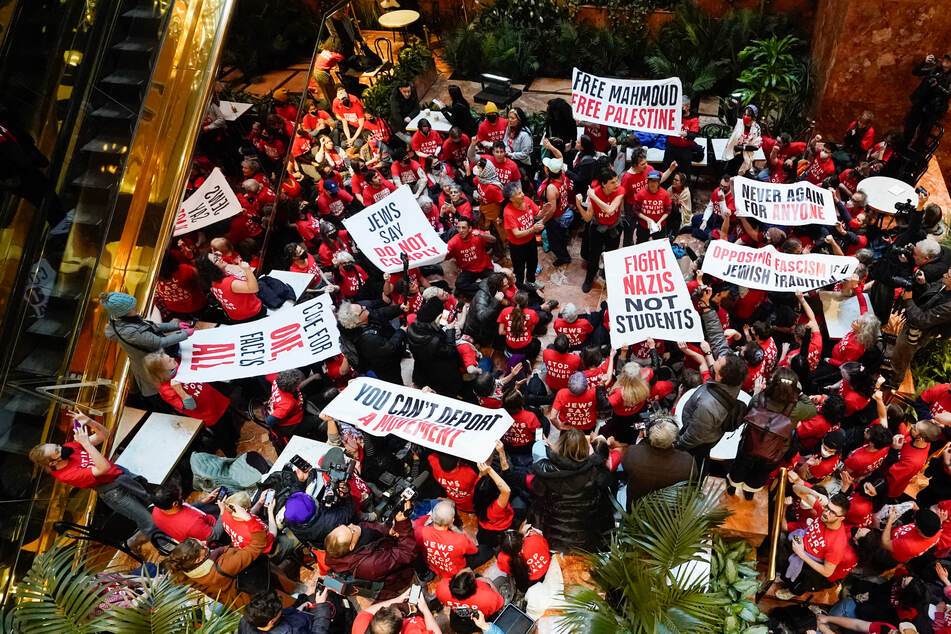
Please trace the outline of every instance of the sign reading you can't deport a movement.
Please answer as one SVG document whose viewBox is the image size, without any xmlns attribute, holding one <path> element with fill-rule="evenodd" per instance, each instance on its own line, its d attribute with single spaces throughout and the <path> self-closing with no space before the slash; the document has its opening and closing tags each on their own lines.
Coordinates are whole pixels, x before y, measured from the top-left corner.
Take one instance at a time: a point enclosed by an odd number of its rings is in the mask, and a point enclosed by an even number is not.
<svg viewBox="0 0 951 634">
<path fill-rule="evenodd" d="M 678 77 L 656 80 L 628 80 L 599 77 L 574 68 L 572 80 L 572 110 L 576 120 L 602 124 L 609 126 L 654 133 L 679 135 L 681 131 L 682 99 L 681 81 Z"/>
<path fill-rule="evenodd" d="M 681 271 L 668 240 L 664 238 L 605 253 L 604 261 L 611 329 L 611 344 L 615 349 L 645 340 L 650 337 L 672 341 L 700 342 L 704 338 L 699 316 L 693 306 Z"/>
</svg>

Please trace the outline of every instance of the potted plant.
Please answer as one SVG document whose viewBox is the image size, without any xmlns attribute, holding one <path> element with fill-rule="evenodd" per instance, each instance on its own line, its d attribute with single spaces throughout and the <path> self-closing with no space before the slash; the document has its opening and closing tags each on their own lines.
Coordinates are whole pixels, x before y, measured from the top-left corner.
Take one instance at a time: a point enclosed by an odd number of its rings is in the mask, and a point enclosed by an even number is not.
<svg viewBox="0 0 951 634">
<path fill-rule="evenodd" d="M 634 502 L 630 513 L 624 513 L 606 552 L 587 556 L 594 587 L 576 588 L 567 595 L 560 622 L 570 631 L 598 634 L 653 634 L 659 632 L 704 633 L 719 631 L 728 601 L 721 594 L 710 591 L 708 575 L 696 573 L 706 567 L 712 543 L 712 532 L 730 513 L 720 505 L 721 491 L 705 491 L 697 483 L 682 483 L 649 494 Z"/>
</svg>

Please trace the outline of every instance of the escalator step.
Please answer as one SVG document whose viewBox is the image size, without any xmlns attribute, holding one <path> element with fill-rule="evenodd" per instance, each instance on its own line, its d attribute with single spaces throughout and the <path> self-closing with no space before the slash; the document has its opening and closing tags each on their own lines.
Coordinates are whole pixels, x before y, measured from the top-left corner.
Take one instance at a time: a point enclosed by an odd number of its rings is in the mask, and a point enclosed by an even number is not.
<svg viewBox="0 0 951 634">
<path fill-rule="evenodd" d="M 72 181 L 72 184 L 78 187 L 93 189 L 110 189 L 118 184 L 119 176 L 118 174 L 89 170 Z"/>
<path fill-rule="evenodd" d="M 44 376 L 55 376 L 63 364 L 65 351 L 61 346 L 41 345 L 37 345 L 30 353 L 27 357 L 16 366 L 17 370 L 35 375 Z"/>
<path fill-rule="evenodd" d="M 122 106 L 120 105 L 112 104 L 110 105 L 103 106 L 91 112 L 91 116 L 106 119 L 125 120 L 129 121 L 135 118 L 136 112 Z"/>
<path fill-rule="evenodd" d="M 101 82 L 106 84 L 126 86 L 140 86 L 148 81 L 148 74 L 144 71 L 120 70 L 112 73 L 103 78 Z"/>
<path fill-rule="evenodd" d="M 51 401 L 37 395 L 21 393 L 13 393 L 10 397 L 3 400 L 0 406 L 4 411 L 11 411 L 36 416 L 42 416 L 46 414 L 50 407 Z"/>
<path fill-rule="evenodd" d="M 125 137 L 114 137 L 101 136 L 93 138 L 80 149 L 88 152 L 121 155 L 128 151 L 129 139 Z"/>
<path fill-rule="evenodd" d="M 148 52 L 153 50 L 156 45 L 156 41 L 151 38 L 128 38 L 112 46 L 112 49 L 125 52 Z"/>
</svg>

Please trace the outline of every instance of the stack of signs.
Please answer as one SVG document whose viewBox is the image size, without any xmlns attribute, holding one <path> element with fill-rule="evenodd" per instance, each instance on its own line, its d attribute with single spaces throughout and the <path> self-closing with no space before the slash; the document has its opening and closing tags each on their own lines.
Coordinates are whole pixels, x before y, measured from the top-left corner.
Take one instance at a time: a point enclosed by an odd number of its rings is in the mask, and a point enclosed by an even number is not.
<svg viewBox="0 0 951 634">
<path fill-rule="evenodd" d="M 604 266 L 611 326 L 611 342 L 614 349 L 640 342 L 650 338 L 673 341 L 699 342 L 704 339 L 700 318 L 693 306 L 681 271 L 673 253 L 669 240 L 664 238 L 604 253 Z"/>
<path fill-rule="evenodd" d="M 835 225 L 838 220 L 832 193 L 806 181 L 802 181 L 790 184 L 779 184 L 754 180 L 737 176 L 733 178 L 733 190 L 737 215 L 743 217 L 751 217 L 767 224 L 782 226 L 797 226 L 814 224 Z"/>
<path fill-rule="evenodd" d="M 392 434 L 415 444 L 475 462 L 488 461 L 495 448 L 495 444 L 509 428 L 514 420 L 504 409 L 489 409 L 437 394 L 367 377 L 360 377 L 350 382 L 348 386 L 323 409 L 322 413 L 352 425 L 372 435 L 381 436 Z"/>
<path fill-rule="evenodd" d="M 247 323 L 210 329 L 199 330 L 180 344 L 181 360 L 176 379 L 183 382 L 211 382 L 253 377 L 311 365 L 340 353 L 340 336 L 331 298 L 326 294 L 312 300 L 280 311 L 268 317 Z"/>
<path fill-rule="evenodd" d="M 173 235 L 177 236 L 185 234 L 236 215 L 242 212 L 242 206 L 219 168 L 216 167 L 198 189 L 184 201 L 176 218 Z"/>
<path fill-rule="evenodd" d="M 647 132 L 677 136 L 681 133 L 682 99 L 682 87 L 679 77 L 656 80 L 628 80 L 599 77 L 573 68 L 571 101 L 573 114 L 576 120 Z"/>
<path fill-rule="evenodd" d="M 343 221 L 346 229 L 364 254 L 384 273 L 394 273 L 402 270 L 401 254 L 407 254 L 410 268 L 438 263 L 446 259 L 447 247 L 435 231 L 414 197 L 409 186 L 404 185 L 381 200 Z"/>
<path fill-rule="evenodd" d="M 853 257 L 811 253 L 798 255 L 779 252 L 771 245 L 761 248 L 748 247 L 721 240 L 710 242 L 705 254 L 703 264 L 703 273 L 746 288 L 785 292 L 807 292 L 850 278 L 859 262 Z"/>
</svg>

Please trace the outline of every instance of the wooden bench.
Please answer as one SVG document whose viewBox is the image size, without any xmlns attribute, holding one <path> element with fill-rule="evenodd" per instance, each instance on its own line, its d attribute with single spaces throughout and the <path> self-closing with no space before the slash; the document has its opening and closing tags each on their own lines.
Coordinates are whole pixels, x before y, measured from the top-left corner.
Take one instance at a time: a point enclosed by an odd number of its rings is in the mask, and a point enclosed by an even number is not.
<svg viewBox="0 0 951 634">
<path fill-rule="evenodd" d="M 753 500 L 747 500 L 738 489 L 736 496 L 727 495 L 725 491 L 726 483 L 724 479 L 708 476 L 704 482 L 704 490 L 722 490 L 721 503 L 732 513 L 716 531 L 725 537 L 742 539 L 755 548 L 762 544 L 769 531 L 768 519 L 769 515 L 768 507 L 769 499 L 766 487 L 755 493 Z"/>
</svg>

